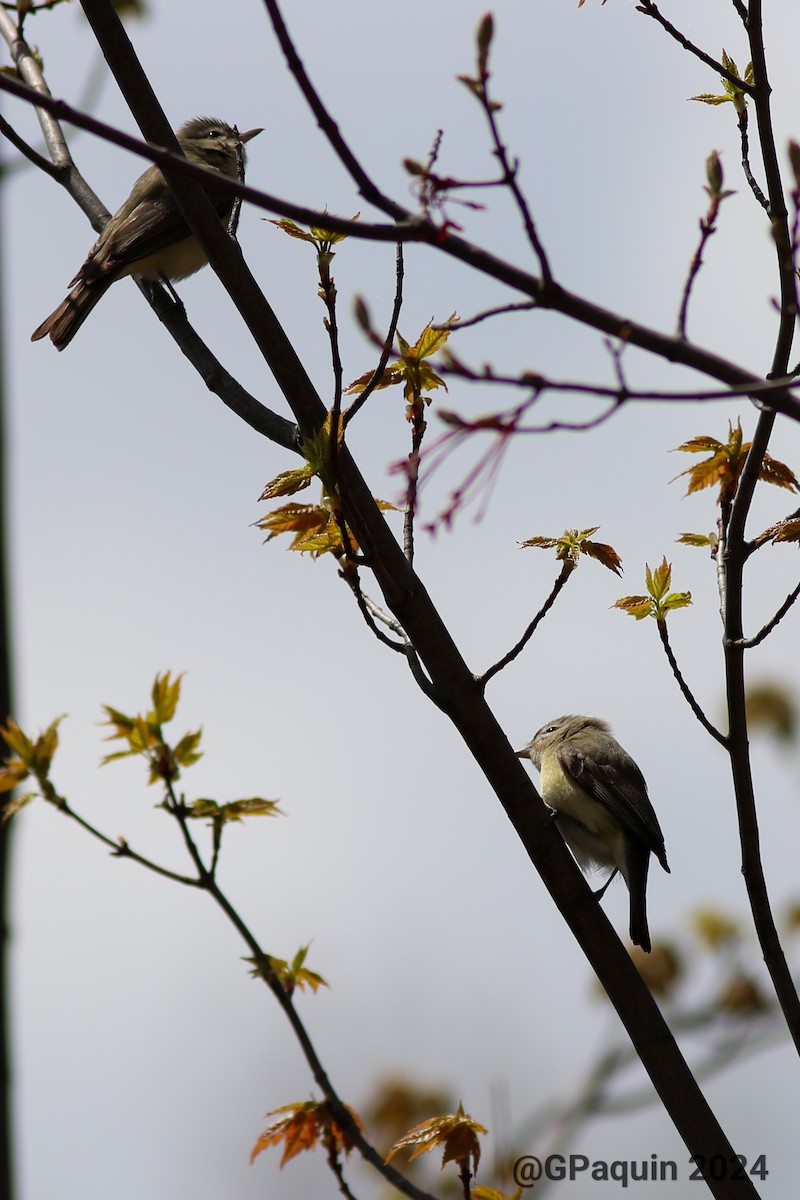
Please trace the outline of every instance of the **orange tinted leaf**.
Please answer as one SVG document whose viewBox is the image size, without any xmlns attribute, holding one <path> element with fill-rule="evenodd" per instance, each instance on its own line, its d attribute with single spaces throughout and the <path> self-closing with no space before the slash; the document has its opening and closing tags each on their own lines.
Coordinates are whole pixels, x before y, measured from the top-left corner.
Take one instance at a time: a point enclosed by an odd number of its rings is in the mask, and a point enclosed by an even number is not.
<svg viewBox="0 0 800 1200">
<path fill-rule="evenodd" d="M 320 1140 L 330 1154 L 337 1155 L 341 1150 L 349 1154 L 353 1144 L 349 1133 L 338 1124 L 325 1101 L 309 1101 L 302 1104 L 291 1104 L 272 1110 L 267 1116 L 283 1113 L 288 1114 L 266 1128 L 257 1140 L 251 1153 L 251 1163 L 259 1153 L 270 1146 L 284 1143 L 284 1150 L 281 1160 L 281 1167 L 302 1151 L 315 1149 Z M 349 1106 L 345 1106 L 359 1129 L 364 1130 L 359 1116 Z"/>
<path fill-rule="evenodd" d="M 309 486 L 314 473 L 307 462 L 303 467 L 282 472 L 265 485 L 264 489 L 259 497 L 259 502 L 285 495 L 290 495 Z"/>
<path fill-rule="evenodd" d="M 287 1111 L 289 1115 L 274 1122 L 261 1133 L 252 1150 L 250 1158 L 251 1163 L 264 1150 L 271 1146 L 283 1143 L 284 1148 L 280 1163 L 281 1167 L 301 1152 L 314 1149 L 319 1139 L 320 1131 L 318 1116 L 319 1105 L 315 1102 L 308 1102 L 298 1106 L 288 1105 L 271 1111 L 268 1116 Z"/>
<path fill-rule="evenodd" d="M 422 1154 L 440 1146 L 444 1147 L 442 1167 L 450 1160 L 467 1165 L 472 1160 L 473 1170 L 477 1169 L 480 1157 L 480 1147 L 477 1136 L 480 1132 L 484 1134 L 488 1131 L 463 1111 L 460 1103 L 457 1114 L 431 1118 L 416 1125 L 409 1132 L 394 1143 L 385 1159 L 387 1164 L 400 1149 L 411 1149 L 410 1161 Z"/>
<path fill-rule="evenodd" d="M 788 519 L 781 523 L 773 538 L 773 542 L 796 542 L 800 541 L 800 519 L 797 518 L 793 519 Z"/>
<path fill-rule="evenodd" d="M 269 219 L 269 222 L 276 226 L 289 236 L 304 241 L 313 243 L 314 239 L 311 234 L 292 221 L 284 218 L 279 220 Z"/>
<path fill-rule="evenodd" d="M 582 544 L 581 549 L 584 554 L 600 563 L 618 575 L 622 574 L 622 565 L 621 560 L 614 549 L 609 545 L 585 540 Z"/>
<path fill-rule="evenodd" d="M 797 479 L 791 469 L 783 463 L 773 458 L 769 454 L 765 454 L 759 476 L 764 481 L 791 491 L 796 491 L 800 490 Z"/>
<path fill-rule="evenodd" d="M 381 390 L 387 387 L 404 382 L 404 372 L 394 365 L 385 369 L 375 386 L 375 390 Z M 353 394 L 361 392 L 372 379 L 374 372 L 369 370 L 344 389 L 346 394 Z"/>
<path fill-rule="evenodd" d="M 258 528 L 268 531 L 270 536 L 267 540 L 282 533 L 291 532 L 299 534 L 318 529 L 327 522 L 330 516 L 329 512 L 318 505 L 289 503 L 267 514 L 255 523 Z"/>
<path fill-rule="evenodd" d="M 649 596 L 640 596 L 629 596 L 623 597 L 617 600 L 612 607 L 617 608 L 627 613 L 632 616 L 637 620 L 641 620 L 651 614 L 653 609 L 653 602 Z"/>
</svg>

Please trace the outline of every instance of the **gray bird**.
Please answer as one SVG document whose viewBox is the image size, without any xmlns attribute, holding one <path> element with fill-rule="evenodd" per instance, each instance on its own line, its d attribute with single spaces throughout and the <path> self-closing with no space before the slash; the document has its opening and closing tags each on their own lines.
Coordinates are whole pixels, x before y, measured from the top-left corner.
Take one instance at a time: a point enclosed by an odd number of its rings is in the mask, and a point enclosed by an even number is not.
<svg viewBox="0 0 800 1200">
<path fill-rule="evenodd" d="M 137 179 L 128 198 L 107 224 L 90 250 L 85 262 L 71 283 L 69 295 L 32 334 L 32 342 L 49 335 L 57 350 L 64 350 L 95 305 L 115 281 L 127 275 L 175 281 L 187 278 L 207 263 L 206 254 L 192 233 L 158 166 L 153 165 Z M 257 128 L 240 134 L 237 128 L 215 118 L 199 117 L 184 124 L 175 134 L 184 155 L 191 162 L 235 179 L 240 163 L 245 166 L 244 144 L 263 130 Z M 233 196 L 203 184 L 223 224 L 227 224 L 233 208 Z"/>
<path fill-rule="evenodd" d="M 646 910 L 646 887 L 651 851 L 669 873 L 662 831 L 648 795 L 646 783 L 637 765 L 611 734 L 608 724 L 599 718 L 570 714 L 550 721 L 539 730 L 527 746 L 517 752 L 520 757 L 528 757 L 541 774 L 542 798 L 554 811 L 556 825 L 581 868 L 588 870 L 599 868 L 609 869 L 611 874 L 597 894 L 599 898 L 618 871 L 623 876 L 630 895 L 630 939 L 648 953 L 651 947 Z"/>
</svg>

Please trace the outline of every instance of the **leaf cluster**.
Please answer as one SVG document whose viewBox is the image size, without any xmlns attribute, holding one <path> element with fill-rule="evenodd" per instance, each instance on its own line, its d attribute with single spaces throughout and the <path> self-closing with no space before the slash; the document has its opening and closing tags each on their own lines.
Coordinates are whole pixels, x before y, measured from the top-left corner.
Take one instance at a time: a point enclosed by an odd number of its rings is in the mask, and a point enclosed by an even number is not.
<svg viewBox="0 0 800 1200">
<path fill-rule="evenodd" d="M 269 973 L 277 977 L 287 994 L 291 996 L 297 987 L 303 992 L 307 988 L 315 994 L 321 986 L 328 987 L 327 981 L 320 975 L 304 965 L 311 944 L 308 944 L 298 950 L 291 962 L 269 955 L 265 955 L 266 963 L 251 957 L 246 960 L 252 963 L 251 975 L 255 978 L 267 978 Z"/>
<path fill-rule="evenodd" d="M 718 503 L 721 505 L 732 500 L 752 442 L 743 440 L 741 424 L 738 420 L 735 428 L 730 422 L 727 442 L 705 435 L 695 437 L 677 447 L 676 451 L 695 454 L 708 452 L 708 456 L 674 477 L 676 479 L 689 476 L 687 495 L 719 484 Z M 800 485 L 794 474 L 788 466 L 765 452 L 758 476 L 760 480 L 792 491 L 800 491 Z"/>
<path fill-rule="evenodd" d="M 633 595 L 620 598 L 612 607 L 620 609 L 640 621 L 648 616 L 664 623 L 669 612 L 690 605 L 692 601 L 691 592 L 670 592 L 671 580 L 671 566 L 664 557 L 661 564 L 653 571 L 646 564 L 646 581 L 647 595 Z"/>
<path fill-rule="evenodd" d="M 349 1131 L 336 1120 L 327 1102 L 311 1100 L 301 1103 L 288 1104 L 269 1111 L 266 1116 L 286 1114 L 270 1124 L 260 1135 L 253 1147 L 250 1158 L 251 1163 L 263 1151 L 271 1146 L 283 1144 L 281 1167 L 302 1152 L 315 1149 L 320 1144 L 336 1159 L 342 1151 L 348 1156 L 354 1144 Z M 364 1129 L 357 1113 L 346 1106 L 359 1130 Z"/>
<path fill-rule="evenodd" d="M 555 549 L 557 559 L 565 563 L 571 570 L 577 568 L 580 557 L 584 555 L 599 562 L 619 576 L 622 572 L 622 561 L 612 546 L 590 540 L 591 536 L 600 528 L 596 526 L 580 530 L 568 529 L 559 537 L 535 536 L 520 542 L 520 548 L 532 547 L 546 549 Z"/>
<path fill-rule="evenodd" d="M 41 790 L 47 787 L 51 765 L 59 743 L 58 728 L 62 717 L 57 718 L 41 733 L 35 738 L 29 738 L 10 715 L 5 725 L 0 727 L 0 734 L 11 752 L 0 768 L 0 794 L 7 793 L 32 776 L 37 782 Z M 6 800 L 3 805 L 3 823 L 38 795 L 38 791 L 30 791 Z"/>
<path fill-rule="evenodd" d="M 397 337 L 401 355 L 394 363 L 387 365 L 377 383 L 372 384 L 373 372 L 366 372 L 350 384 L 346 390 L 347 395 L 357 395 L 370 383 L 377 391 L 393 386 L 402 386 L 410 417 L 411 410 L 431 403 L 431 396 L 427 394 L 440 387 L 447 389 L 447 385 L 426 360 L 441 351 L 449 338 L 451 329 L 438 327 L 431 322 L 423 329 L 413 346 L 398 333 Z M 457 315 L 454 311 L 443 325 L 449 325 L 457 320 Z"/>
<path fill-rule="evenodd" d="M 722 77 L 723 92 L 719 94 L 707 93 L 699 94 L 689 99 L 714 106 L 731 102 L 739 115 L 746 110 L 747 95 L 746 90 L 726 77 Z M 741 75 L 735 62 L 723 48 L 721 58 L 722 65 L 745 84 L 752 87 L 754 80 L 754 73 L 752 61 L 748 63 L 743 76 Z"/>
<path fill-rule="evenodd" d="M 171 784 L 180 777 L 180 767 L 189 767 L 203 757 L 199 747 L 202 735 L 202 729 L 186 733 L 173 748 L 164 740 L 163 727 L 173 720 L 180 695 L 183 673 L 172 679 L 168 670 L 164 675 L 157 675 L 151 693 L 152 707 L 147 713 L 130 716 L 111 706 L 102 706 L 107 718 L 104 724 L 111 726 L 113 731 L 106 740 L 123 740 L 128 748 L 107 754 L 102 760 L 103 765 L 131 756 L 143 756 L 149 764 L 149 784 L 160 782 Z"/>
<path fill-rule="evenodd" d="M 461 1168 L 476 1171 L 480 1160 L 480 1145 L 477 1134 L 487 1134 L 487 1129 L 464 1112 L 461 1102 L 455 1114 L 430 1118 L 417 1124 L 405 1135 L 396 1141 L 386 1157 L 387 1163 L 402 1149 L 411 1149 L 410 1162 L 421 1155 L 439 1147 L 443 1148 L 442 1168 L 449 1162 L 454 1162 Z"/>
</svg>

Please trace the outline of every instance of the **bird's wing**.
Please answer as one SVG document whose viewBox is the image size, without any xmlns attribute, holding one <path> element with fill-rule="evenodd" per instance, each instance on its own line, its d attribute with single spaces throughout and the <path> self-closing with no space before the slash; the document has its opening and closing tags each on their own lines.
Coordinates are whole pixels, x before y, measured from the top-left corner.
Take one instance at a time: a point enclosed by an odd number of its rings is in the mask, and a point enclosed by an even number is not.
<svg viewBox="0 0 800 1200">
<path fill-rule="evenodd" d="M 156 202 L 149 198 L 146 202 L 135 205 L 127 219 L 106 238 L 101 234 L 75 282 L 82 277 L 127 268 L 132 264 L 187 237 L 190 231 L 185 219 L 172 195 L 168 194 Z M 223 193 L 209 189 L 204 189 L 221 219 L 230 208 L 230 198 Z"/>
<path fill-rule="evenodd" d="M 663 836 L 654 810 L 648 796 L 645 781 L 635 762 L 619 747 L 619 761 L 615 765 L 597 762 L 581 748 L 579 737 L 572 737 L 555 751 L 560 765 L 591 797 L 604 806 L 626 831 L 643 843 L 654 853 L 666 870 L 668 870 Z"/>
</svg>

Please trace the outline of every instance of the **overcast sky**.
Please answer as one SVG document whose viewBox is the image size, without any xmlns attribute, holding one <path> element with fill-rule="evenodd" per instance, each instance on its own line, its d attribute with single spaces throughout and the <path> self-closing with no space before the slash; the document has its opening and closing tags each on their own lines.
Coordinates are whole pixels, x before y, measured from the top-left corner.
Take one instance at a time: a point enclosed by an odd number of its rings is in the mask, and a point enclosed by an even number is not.
<svg viewBox="0 0 800 1200">
<path fill-rule="evenodd" d="M 569 1096 L 620 1025 L 594 994 L 587 965 L 483 779 L 445 718 L 420 695 L 400 659 L 372 639 L 331 562 L 302 560 L 254 530 L 263 485 L 292 459 L 244 426 L 207 392 L 130 283 L 115 286 L 64 353 L 28 340 L 82 262 L 93 235 L 77 207 L 49 180 L 25 166 L 3 191 L 16 713 L 27 729 L 65 713 L 55 782 L 89 820 L 180 870 L 181 845 L 138 764 L 95 769 L 104 747 L 99 705 L 141 710 L 158 670 L 187 671 L 177 732 L 203 725 L 206 755 L 183 779 L 188 797 L 278 797 L 287 817 L 229 830 L 219 879 L 271 954 L 286 958 L 313 938 L 309 963 L 332 987 L 298 1004 L 339 1092 L 358 1109 L 380 1077 L 396 1071 L 448 1088 L 480 1122 L 498 1130 L 492 1096 L 505 1096 L 512 1131 L 549 1098 Z M 295 1197 L 333 1193 L 321 1152 L 278 1173 L 277 1151 L 246 1161 L 267 1110 L 314 1093 L 305 1063 L 269 993 L 248 977 L 241 943 L 204 898 L 115 859 L 54 811 L 32 805 L 16 824 L 13 926 L 20 1200 Z M 667 452 L 698 433 L 725 438 L 729 419 L 755 427 L 750 405 L 632 405 L 591 435 L 559 433 L 514 444 L 481 521 L 473 508 L 435 539 L 419 535 L 417 567 L 474 671 L 501 657 L 541 605 L 557 573 L 553 557 L 517 546 L 525 537 L 596 525 L 623 558 L 624 579 L 585 562 L 527 652 L 491 684 L 488 700 L 517 746 L 550 717 L 569 711 L 602 714 L 644 771 L 665 835 L 672 875 L 653 865 L 648 897 L 652 935 L 674 939 L 696 966 L 689 914 L 703 903 L 746 917 L 734 807 L 723 754 L 685 708 L 652 628 L 609 610 L 617 596 L 643 590 L 644 564 L 671 558 L 676 589 L 693 591 L 694 606 L 671 619 L 672 641 L 692 687 L 713 720 L 724 720 L 714 569 L 704 553 L 673 544 L 683 530 L 710 531 L 716 521 L 711 492 L 683 500 L 685 457 Z M 492 77 L 506 137 L 559 281 L 597 302 L 671 332 L 702 212 L 705 156 L 719 149 L 732 188 L 689 311 L 689 335 L 754 372 L 768 371 L 776 325 L 774 255 L 766 226 L 741 176 L 734 112 L 687 102 L 720 82 L 626 2 L 498 3 Z M 442 128 L 441 171 L 474 180 L 495 172 L 480 110 L 456 76 L 474 70 L 474 31 L 485 6 L 468 0 L 293 2 L 285 14 L 310 74 L 366 169 L 401 203 L 413 204 L 402 158 L 424 158 Z M 296 92 L 259 2 L 153 1 L 153 15 L 129 33 L 173 124 L 202 113 L 266 131 L 250 145 L 248 182 L 290 200 L 372 220 Z M 707 1093 L 737 1151 L 770 1160 L 763 1196 L 785 1196 L 795 1149 L 781 1097 L 798 1090 L 795 1056 L 781 1048 L 708 1081 Z M 249 262 L 326 401 L 332 389 L 313 254 L 245 208 L 239 237 Z M 455 350 L 474 365 L 611 381 L 612 365 L 600 338 L 550 315 L 484 322 L 452 339 Z M 80 106 L 88 78 L 101 71 L 93 115 L 136 133 L 114 81 L 103 72 L 78 5 L 27 19 L 53 94 Z M 766 868 L 776 912 L 797 895 L 798 762 L 755 740 Z M 401 333 L 413 341 L 426 323 L 515 299 L 426 248 L 409 248 Z M 393 248 L 347 241 L 335 256 L 346 379 L 370 369 L 375 355 L 351 319 L 353 297 L 364 296 L 378 325 L 388 321 L 394 288 Z M 212 271 L 180 286 L 192 322 L 246 388 L 283 414 L 287 408 Z M 401 394 L 377 393 L 353 427 L 352 446 L 376 495 L 398 501 L 401 485 L 389 468 L 409 445 Z M 593 1123 L 573 1148 L 606 1159 L 656 1154 L 686 1163 L 686 1151 L 656 1105 L 633 1118 Z M 800 133 L 795 4 L 770 5 L 767 30 L 779 146 Z M 452 208 L 467 237 L 529 270 L 535 267 L 512 204 L 490 191 L 484 212 Z M 731 4 L 673 0 L 664 11 L 713 55 L 724 45 L 743 69 L 748 53 Z M 77 165 L 112 211 L 143 167 L 132 156 L 68 129 Z M 749 632 L 761 627 L 797 580 L 797 550 L 783 546 L 751 566 L 746 611 Z M 787 619 L 752 658 L 751 675 L 796 686 L 797 624 Z M 422 519 L 433 519 L 482 449 L 476 442 L 455 455 L 423 490 Z M 633 385 L 689 388 L 693 377 L 632 352 L 625 359 Z M 473 416 L 506 405 L 509 395 L 453 383 L 445 404 Z M 756 502 L 753 531 L 787 513 L 793 499 L 774 489 Z M 800 431 L 780 421 L 771 451 L 800 471 Z M 589 416 L 591 403 L 560 395 L 541 404 L 541 418 Z M 603 902 L 620 934 L 627 932 L 627 897 L 621 884 Z M 4 115 L 36 142 L 35 118 L 22 105 L 3 100 Z M 358 1195 L 376 1196 L 378 1182 L 362 1174 Z"/>
</svg>

